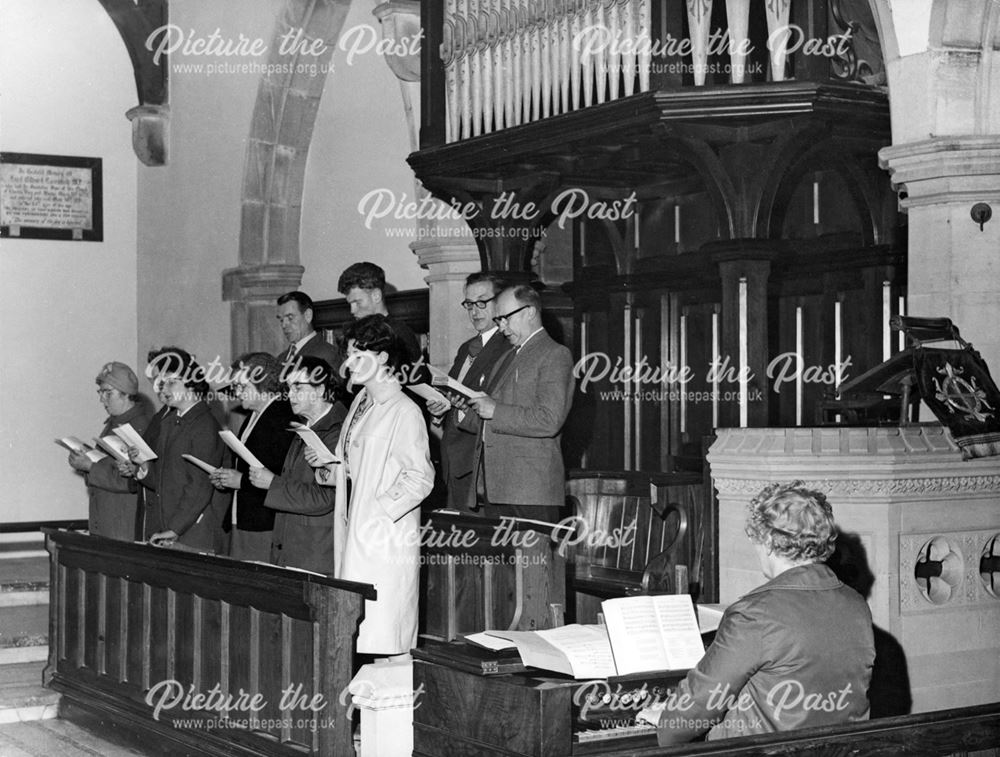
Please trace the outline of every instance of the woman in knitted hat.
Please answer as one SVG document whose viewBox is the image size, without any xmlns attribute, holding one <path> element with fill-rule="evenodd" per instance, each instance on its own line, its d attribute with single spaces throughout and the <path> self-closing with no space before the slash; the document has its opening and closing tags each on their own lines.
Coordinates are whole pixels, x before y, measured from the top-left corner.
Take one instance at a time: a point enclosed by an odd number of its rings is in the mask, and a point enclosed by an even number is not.
<svg viewBox="0 0 1000 757">
<path fill-rule="evenodd" d="M 134 488 L 130 489 L 130 480 L 121 474 L 114 458 L 105 457 L 95 462 L 83 452 L 72 452 L 69 457 L 69 465 L 85 476 L 89 502 L 89 530 L 91 534 L 132 542 L 136 538 L 137 502 Z M 126 365 L 119 362 L 109 362 L 103 366 L 95 380 L 100 401 L 108 415 L 100 434 L 102 437 L 111 434 L 113 428 L 129 423 L 140 435 L 147 428 L 151 415 L 150 408 L 140 399 L 136 374 Z"/>
</svg>

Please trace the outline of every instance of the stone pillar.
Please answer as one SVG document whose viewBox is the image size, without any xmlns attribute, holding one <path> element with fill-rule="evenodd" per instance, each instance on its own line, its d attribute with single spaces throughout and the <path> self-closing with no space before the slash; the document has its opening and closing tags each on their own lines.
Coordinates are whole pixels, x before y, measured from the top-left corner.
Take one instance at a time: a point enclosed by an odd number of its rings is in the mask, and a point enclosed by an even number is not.
<svg viewBox="0 0 1000 757">
<path fill-rule="evenodd" d="M 802 479 L 808 487 L 827 493 L 841 532 L 859 536 L 874 580 L 868 596 L 874 623 L 900 641 L 907 659 L 914 711 L 934 710 L 996 701 L 1000 696 L 1000 602 L 980 576 L 981 560 L 992 539 L 1000 535 L 1000 457 L 964 461 L 948 431 L 937 425 L 897 428 L 767 428 L 721 429 L 707 456 L 719 503 L 719 577 L 721 602 L 729 603 L 765 581 L 744 530 L 747 503 L 770 482 Z M 927 555 L 930 544 L 933 559 L 945 562 L 928 599 L 916 574 L 916 563 Z"/>
<path fill-rule="evenodd" d="M 475 333 L 460 303 L 464 297 L 464 281 L 468 274 L 482 270 L 478 249 L 468 230 L 436 224 L 425 229 L 431 234 L 430 238 L 412 243 L 411 248 L 418 258 L 420 265 L 429 271 L 425 279 L 429 287 L 430 338 L 429 355 L 431 364 L 445 370 L 449 368 L 459 345 Z M 433 232 L 442 228 L 455 231 L 456 235 L 447 239 L 433 237 Z"/>
<path fill-rule="evenodd" d="M 900 197 L 900 207 L 909 214 L 908 270 L 907 306 L 909 315 L 949 317 L 980 352 L 995 375 L 1000 371 L 1000 265 L 1000 135 L 943 137 L 887 147 L 879 151 L 880 165 L 888 171 Z M 982 227 L 971 218 L 971 210 L 979 202 L 991 206 L 993 218 Z"/>
<path fill-rule="evenodd" d="M 251 351 L 262 351 L 274 354 L 282 350 L 287 344 L 276 319 L 276 298 L 285 293 L 299 288 L 304 270 L 303 266 L 291 264 L 247 265 L 223 271 L 222 290 L 222 299 L 231 302 L 231 337 L 232 357 Z"/>
</svg>

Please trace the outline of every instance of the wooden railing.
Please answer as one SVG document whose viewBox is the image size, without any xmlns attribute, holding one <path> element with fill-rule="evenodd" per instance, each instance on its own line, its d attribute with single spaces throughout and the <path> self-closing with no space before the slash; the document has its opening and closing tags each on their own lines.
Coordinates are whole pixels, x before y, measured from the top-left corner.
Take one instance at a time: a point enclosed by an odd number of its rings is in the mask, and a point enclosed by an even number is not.
<svg viewBox="0 0 1000 757">
<path fill-rule="evenodd" d="M 354 642 L 365 599 L 376 596 L 371 585 L 341 581 L 312 573 L 45 529 L 51 559 L 49 661 L 44 673 L 45 683 L 63 694 L 63 714 L 80 713 L 120 727 L 129 735 L 144 734 L 177 753 L 215 755 L 342 755 L 351 753 L 352 737 L 346 690 L 352 674 Z"/>
</svg>

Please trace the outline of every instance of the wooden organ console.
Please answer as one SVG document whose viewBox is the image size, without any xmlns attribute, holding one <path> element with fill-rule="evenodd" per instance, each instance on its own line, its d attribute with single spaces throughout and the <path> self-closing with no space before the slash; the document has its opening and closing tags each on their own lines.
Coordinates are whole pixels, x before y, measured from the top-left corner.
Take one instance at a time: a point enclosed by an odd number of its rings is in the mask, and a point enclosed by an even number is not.
<svg viewBox="0 0 1000 757">
<path fill-rule="evenodd" d="M 421 757 L 511 757 L 524 755 L 558 757 L 657 746 L 654 727 L 635 723 L 634 716 L 645 700 L 662 699 L 678 682 L 682 675 L 631 677 L 617 681 L 580 681 L 539 671 L 484 676 L 455 666 L 455 652 L 447 646 L 414 649 L 414 686 L 424 704 L 414 710 L 414 755 Z"/>
</svg>

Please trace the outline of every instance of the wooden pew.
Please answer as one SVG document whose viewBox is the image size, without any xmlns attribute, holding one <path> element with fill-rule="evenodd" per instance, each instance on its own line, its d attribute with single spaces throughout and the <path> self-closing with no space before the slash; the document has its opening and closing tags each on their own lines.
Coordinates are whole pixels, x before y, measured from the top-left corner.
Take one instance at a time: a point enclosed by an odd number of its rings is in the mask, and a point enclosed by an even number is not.
<svg viewBox="0 0 1000 757">
<path fill-rule="evenodd" d="M 702 588 L 705 562 L 710 561 L 712 543 L 711 498 L 701 474 L 666 474 L 612 471 L 580 471 L 572 473 L 567 484 L 568 499 L 578 520 L 578 530 L 570 559 L 570 588 L 574 592 L 575 620 L 585 623 L 595 623 L 601 599 L 638 594 L 692 592 L 702 601 L 714 601 Z"/>
<path fill-rule="evenodd" d="M 444 641 L 453 641 L 463 635 L 488 629 L 535 630 L 562 625 L 565 605 L 565 560 L 551 536 L 552 528 L 506 519 L 488 519 L 448 512 L 430 512 L 425 517 L 421 553 L 423 566 L 422 611 L 424 637 Z"/>
<path fill-rule="evenodd" d="M 352 736 L 345 690 L 351 678 L 353 648 L 365 598 L 375 598 L 374 587 L 286 569 L 44 528 L 51 560 L 49 658 L 43 681 L 63 694 L 60 715 L 87 723 L 116 724 L 123 739 L 139 737 L 174 754 L 233 755 L 342 755 L 352 753 Z M 228 723 L 217 717 L 228 708 Z"/>
</svg>

